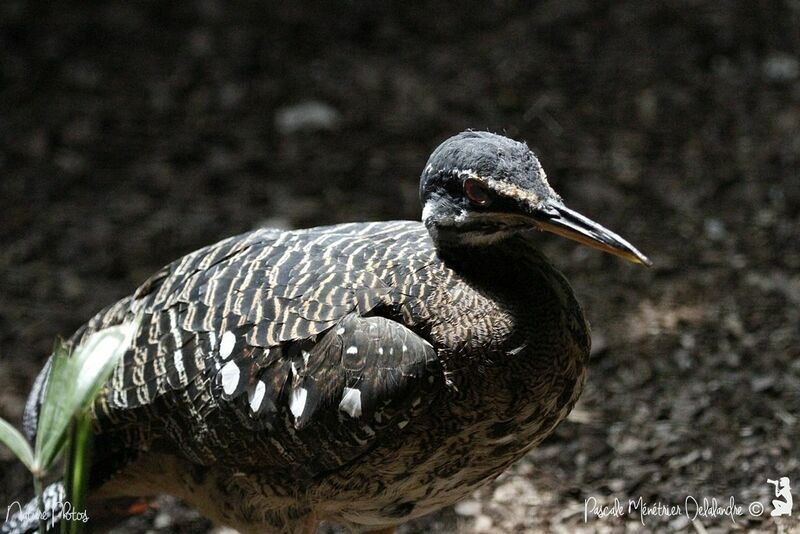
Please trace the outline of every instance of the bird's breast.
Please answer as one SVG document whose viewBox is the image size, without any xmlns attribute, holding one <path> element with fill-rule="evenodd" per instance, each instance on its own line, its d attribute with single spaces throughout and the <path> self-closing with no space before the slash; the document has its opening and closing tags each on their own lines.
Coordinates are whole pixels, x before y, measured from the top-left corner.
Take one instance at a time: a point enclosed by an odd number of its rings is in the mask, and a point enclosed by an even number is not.
<svg viewBox="0 0 800 534">
<path fill-rule="evenodd" d="M 581 310 L 564 277 L 548 265 L 532 264 L 510 269 L 499 267 L 495 277 L 484 273 L 480 278 L 457 270 L 427 296 L 419 317 L 430 329 L 430 337 L 442 362 L 446 380 L 439 397 L 425 416 L 407 427 L 404 439 L 376 451 L 374 471 L 379 486 L 392 488 L 394 497 L 382 505 L 384 509 L 415 516 L 459 500 L 481 485 L 492 479 L 549 435 L 574 406 L 584 384 L 589 350 L 588 329 Z"/>
</svg>

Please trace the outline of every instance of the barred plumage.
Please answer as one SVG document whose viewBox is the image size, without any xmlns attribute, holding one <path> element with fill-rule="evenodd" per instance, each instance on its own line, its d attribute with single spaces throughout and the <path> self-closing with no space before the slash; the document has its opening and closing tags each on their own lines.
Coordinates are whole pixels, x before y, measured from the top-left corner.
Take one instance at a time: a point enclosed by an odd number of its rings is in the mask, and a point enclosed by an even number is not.
<svg viewBox="0 0 800 534">
<path fill-rule="evenodd" d="M 547 436 L 572 408 L 583 386 L 589 349 L 588 330 L 580 308 L 563 276 L 535 249 L 520 220 L 528 216 L 528 229 L 542 212 L 541 226 L 559 222 L 551 209 L 565 210 L 526 146 L 492 134 L 468 132 L 449 140 L 433 154 L 422 179 L 425 222 L 355 223 L 293 231 L 262 229 L 233 237 L 183 257 L 153 275 L 134 294 L 98 314 L 71 339 L 76 344 L 92 333 L 142 313 L 143 320 L 134 342 L 94 406 L 99 456 L 94 475 L 97 498 L 165 492 L 178 494 L 211 517 L 245 531 L 293 531 L 325 518 L 358 528 L 388 527 L 458 500 L 492 478 Z M 621 254 L 640 254 L 620 238 L 596 225 L 593 239 Z M 27 411 L 26 428 L 31 434 L 43 378 L 39 379 Z M 485 205 L 488 197 L 504 208 L 493 211 Z"/>
</svg>

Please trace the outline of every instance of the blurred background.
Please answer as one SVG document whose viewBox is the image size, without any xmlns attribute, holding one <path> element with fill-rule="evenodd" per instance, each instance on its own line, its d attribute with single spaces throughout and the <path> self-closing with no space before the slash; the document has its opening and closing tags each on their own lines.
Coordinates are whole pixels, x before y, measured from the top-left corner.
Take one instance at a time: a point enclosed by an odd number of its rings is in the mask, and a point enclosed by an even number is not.
<svg viewBox="0 0 800 534">
<path fill-rule="evenodd" d="M 653 269 L 640 268 L 552 236 L 541 236 L 541 246 L 571 281 L 593 327 L 593 355 L 588 386 L 574 413 L 543 445 L 470 500 L 404 527 L 403 532 L 508 532 L 634 529 L 639 516 L 584 520 L 585 499 L 682 503 L 688 495 L 747 504 L 757 499 L 768 508 L 763 517 L 701 518 L 709 533 L 738 527 L 774 531 L 767 480 L 787 476 L 800 488 L 800 122 L 800 2 L 607 1 L 368 2 L 270 3 L 93 1 L 52 3 L 6 0 L 0 3 L 0 416 L 18 424 L 27 390 L 58 335 L 67 336 L 99 309 L 134 290 L 153 271 L 188 251 L 261 225 L 299 227 L 348 221 L 419 218 L 418 177 L 430 152 L 441 140 L 467 128 L 492 130 L 530 143 L 567 204 L 630 239 L 655 261 Z M 212 527 L 191 511 L 165 498 L 160 509 L 128 522 L 127 531 L 201 531 Z M 28 490 L 26 472 L 0 448 L 0 505 Z M 646 517 L 648 528 L 680 530 L 693 527 L 685 517 Z M 780 518 L 780 528 L 798 528 L 798 519 Z"/>
</svg>

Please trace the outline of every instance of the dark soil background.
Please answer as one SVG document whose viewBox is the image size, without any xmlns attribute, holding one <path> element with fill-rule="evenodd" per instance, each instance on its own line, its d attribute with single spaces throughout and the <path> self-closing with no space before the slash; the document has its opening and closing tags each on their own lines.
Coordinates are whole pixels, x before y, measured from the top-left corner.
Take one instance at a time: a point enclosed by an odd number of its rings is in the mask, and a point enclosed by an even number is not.
<svg viewBox="0 0 800 534">
<path fill-rule="evenodd" d="M 345 221 L 418 218 L 417 179 L 430 151 L 443 139 L 466 128 L 488 129 L 527 141 L 539 155 L 556 189 L 572 207 L 623 234 L 653 258 L 655 266 L 648 270 L 552 236 L 541 236 L 541 245 L 568 276 L 593 326 L 594 349 L 589 384 L 578 407 L 552 438 L 469 501 L 404 527 L 404 532 L 443 531 L 636 530 L 640 515 L 583 520 L 586 498 L 684 505 L 687 496 L 744 504 L 744 517 L 644 517 L 647 528 L 714 532 L 748 528 L 769 531 L 800 528 L 797 518 L 770 519 L 772 488 L 765 479 L 787 476 L 800 488 L 800 176 L 800 6 L 799 2 L 603 1 L 374 3 L 365 1 L 308 3 L 140 2 L 30 2 L 7 0 L 0 3 L 0 416 L 18 424 L 27 390 L 57 335 L 68 335 L 100 308 L 133 291 L 153 270 L 195 248 L 260 225 L 298 227 Z M 126 531 L 190 532 L 212 527 L 167 498 L 160 509 L 130 521 Z M 0 503 L 13 501 L 28 482 L 23 468 L 1 449 Z M 752 500 L 767 506 L 760 518 L 746 512 Z"/>
</svg>

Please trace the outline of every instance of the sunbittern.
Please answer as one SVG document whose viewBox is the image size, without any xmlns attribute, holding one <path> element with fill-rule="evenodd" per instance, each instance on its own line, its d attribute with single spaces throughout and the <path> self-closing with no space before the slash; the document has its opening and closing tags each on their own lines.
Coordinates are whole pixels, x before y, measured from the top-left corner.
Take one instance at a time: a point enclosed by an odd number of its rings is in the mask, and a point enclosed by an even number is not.
<svg viewBox="0 0 800 534">
<path fill-rule="evenodd" d="M 492 133 L 467 131 L 445 141 L 432 154 L 421 176 L 422 223 L 406 221 L 358 223 L 291 231 L 260 229 L 222 241 L 183 257 L 153 275 L 134 294 L 99 313 L 70 339 L 74 346 L 90 334 L 138 315 L 144 318 L 132 344 L 94 405 L 97 441 L 91 500 L 170 493 L 180 497 L 211 518 L 245 532 L 312 531 L 321 519 L 362 530 L 388 528 L 458 501 L 492 479 L 548 436 L 573 408 L 585 381 L 590 342 L 588 326 L 567 281 L 536 248 L 533 229 L 549 231 L 642 264 L 650 261 L 627 241 L 568 208 L 549 185 L 539 161 L 526 145 Z M 25 432 L 33 436 L 48 365 L 38 377 L 26 409 Z M 19 515 L 4 525 L 3 532 L 20 532 L 32 526 Z M 60 495 L 57 485 L 49 487 L 50 495 Z"/>
</svg>

